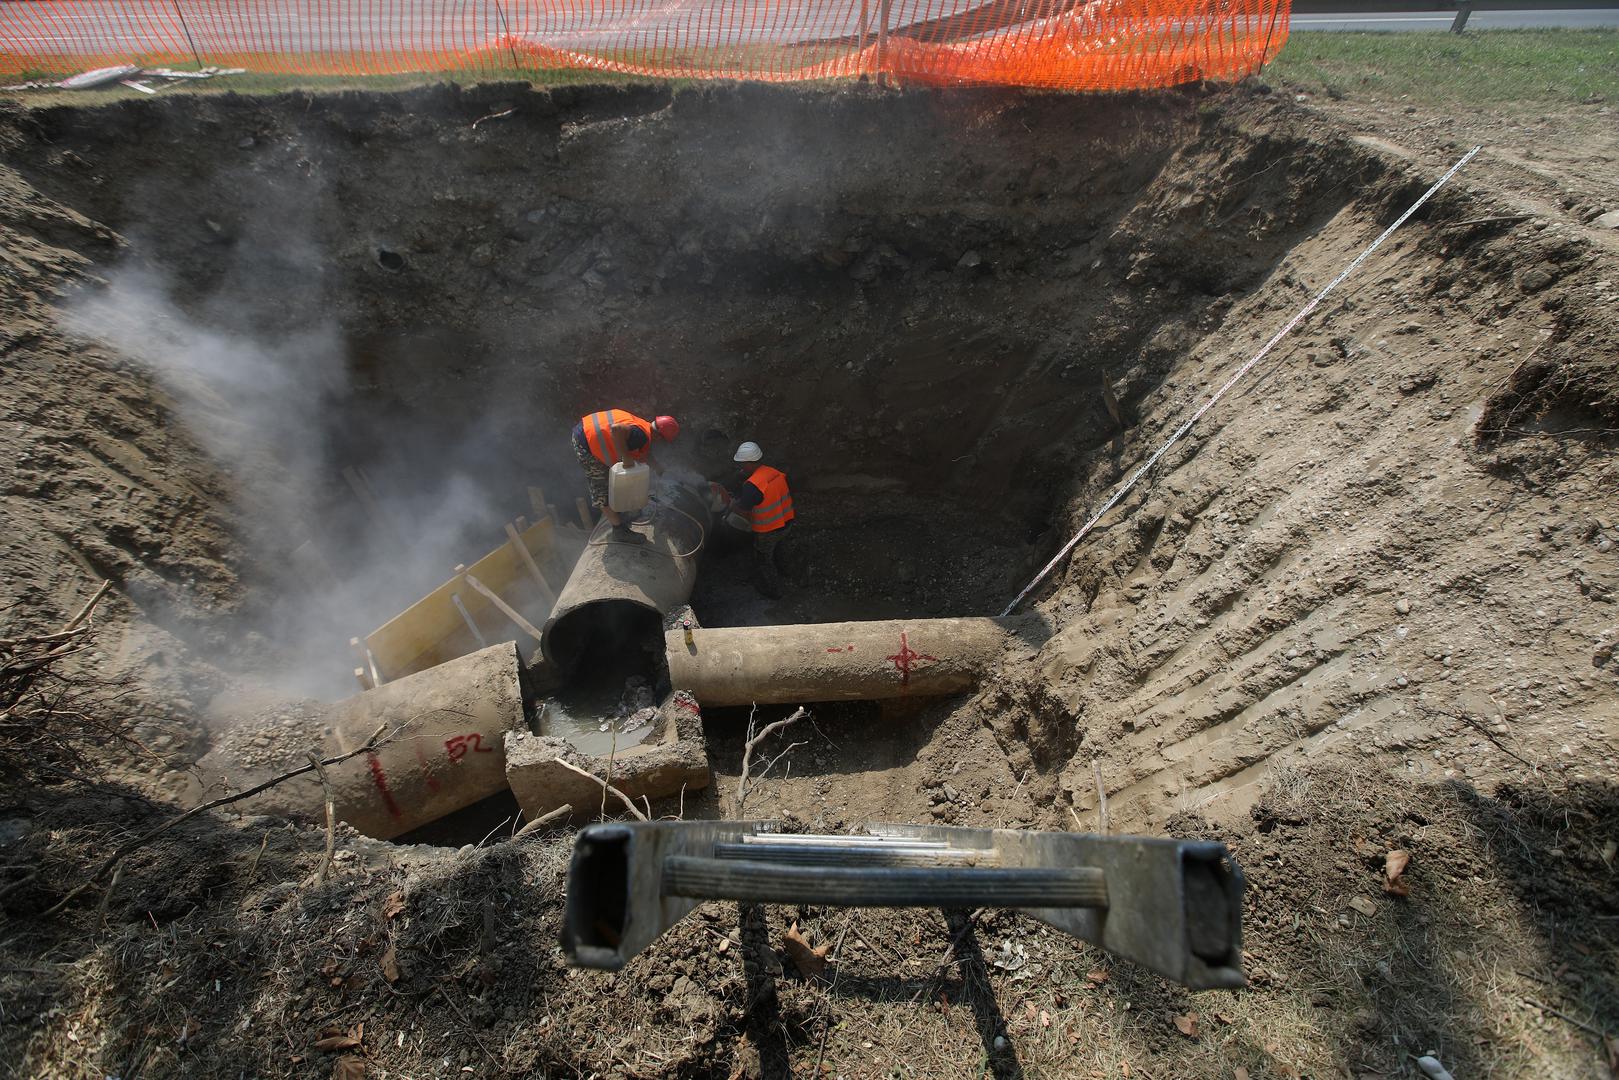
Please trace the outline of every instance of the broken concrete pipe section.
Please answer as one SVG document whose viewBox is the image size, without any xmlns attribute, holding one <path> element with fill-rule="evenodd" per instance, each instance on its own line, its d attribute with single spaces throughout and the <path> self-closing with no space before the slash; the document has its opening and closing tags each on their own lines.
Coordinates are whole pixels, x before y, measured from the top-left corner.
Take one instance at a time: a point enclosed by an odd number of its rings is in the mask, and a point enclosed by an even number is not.
<svg viewBox="0 0 1619 1080">
<path fill-rule="evenodd" d="M 562 737 L 532 734 L 524 728 L 508 731 L 505 742 L 506 776 L 527 820 L 534 820 L 565 805 L 572 807 L 574 820 L 592 819 L 605 807 L 609 814 L 623 809 L 622 802 L 589 776 L 612 777 L 612 786 L 640 807 L 647 807 L 648 800 L 700 790 L 712 782 L 699 704 L 689 695 L 676 690 L 662 705 L 651 735 L 639 744 L 621 747 L 607 755 L 586 755 Z"/>
<path fill-rule="evenodd" d="M 517 645 L 508 641 L 377 687 L 329 706 L 308 726 L 267 728 L 258 736 L 272 741 L 251 766 L 217 748 L 199 762 L 208 778 L 220 777 L 240 791 L 305 763 L 311 749 L 327 759 L 358 750 L 381 729 L 374 749 L 326 767 L 338 818 L 365 835 L 389 840 L 506 788 L 504 735 L 524 723 L 525 707 Z M 275 786 L 244 804 L 252 811 L 319 821 L 324 815 L 324 791 L 313 771 Z"/>
</svg>

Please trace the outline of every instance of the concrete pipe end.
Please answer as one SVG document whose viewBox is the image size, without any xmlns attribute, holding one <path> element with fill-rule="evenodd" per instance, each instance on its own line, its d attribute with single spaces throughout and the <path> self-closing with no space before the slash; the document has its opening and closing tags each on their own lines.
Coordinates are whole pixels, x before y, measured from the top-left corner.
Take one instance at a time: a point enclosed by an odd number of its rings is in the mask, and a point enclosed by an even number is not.
<svg viewBox="0 0 1619 1080">
<path fill-rule="evenodd" d="M 581 604 L 552 619 L 543 630 L 542 656 L 560 677 L 566 680 L 591 654 L 616 652 L 643 647 L 645 643 L 662 641 L 664 615 L 658 610 L 633 600 L 614 598 Z"/>
</svg>

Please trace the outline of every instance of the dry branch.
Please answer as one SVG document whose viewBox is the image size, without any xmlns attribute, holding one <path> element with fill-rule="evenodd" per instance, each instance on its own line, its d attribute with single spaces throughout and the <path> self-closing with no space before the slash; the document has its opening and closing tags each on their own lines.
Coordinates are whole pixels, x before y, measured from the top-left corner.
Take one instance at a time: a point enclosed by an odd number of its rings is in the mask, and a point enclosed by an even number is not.
<svg viewBox="0 0 1619 1080">
<path fill-rule="evenodd" d="M 548 825 L 574 812 L 572 805 L 565 803 L 525 824 L 514 834 L 513 839 L 519 839 Z"/>
<path fill-rule="evenodd" d="M 334 856 L 335 840 L 335 801 L 332 786 L 324 765 L 315 752 L 311 750 L 306 757 L 316 772 L 323 790 L 326 825 L 326 838 L 323 860 L 313 880 L 318 883 L 325 883 Z"/>
<path fill-rule="evenodd" d="M 1109 821 L 1106 791 L 1098 759 L 1093 758 L 1093 777 L 1096 789 L 1098 802 L 1097 809 L 1098 833 L 1105 836 L 1109 833 Z"/>
<path fill-rule="evenodd" d="M 552 760 L 566 769 L 601 785 L 606 793 L 610 793 L 620 800 L 637 819 L 644 821 L 648 820 L 647 816 L 637 807 L 629 797 L 603 779 L 585 770 L 571 764 L 561 758 L 557 757 Z"/>
<path fill-rule="evenodd" d="M 754 749 L 773 733 L 794 723 L 808 714 L 806 709 L 800 707 L 787 717 L 767 725 L 755 735 L 750 735 L 745 744 L 736 796 L 735 818 L 741 819 L 744 815 L 750 769 Z M 781 755 L 771 762 L 772 767 Z"/>
<path fill-rule="evenodd" d="M 128 731 L 134 719 L 121 700 L 134 691 L 129 678 L 107 678 L 93 666 L 69 667 L 70 661 L 93 648 L 95 630 L 89 618 L 112 585 L 103 580 L 88 600 L 55 632 L 0 637 L 0 772 L 8 780 L 27 783 L 44 776 L 86 782 L 93 771 L 94 749 L 118 742 L 144 751 Z"/>
<path fill-rule="evenodd" d="M 123 858 L 175 826 L 203 812 L 244 800 L 296 777 L 316 770 L 316 763 L 311 763 L 281 774 L 243 791 L 219 798 L 197 806 L 123 844 L 107 857 L 98 869 L 42 915 L 47 917 L 57 913 L 76 897 L 117 867 Z M 380 738 L 388 725 L 384 721 L 360 747 L 342 754 L 323 759 L 314 759 L 322 766 L 330 766 L 374 750 L 390 741 L 405 725 L 401 725 L 385 739 Z"/>
</svg>

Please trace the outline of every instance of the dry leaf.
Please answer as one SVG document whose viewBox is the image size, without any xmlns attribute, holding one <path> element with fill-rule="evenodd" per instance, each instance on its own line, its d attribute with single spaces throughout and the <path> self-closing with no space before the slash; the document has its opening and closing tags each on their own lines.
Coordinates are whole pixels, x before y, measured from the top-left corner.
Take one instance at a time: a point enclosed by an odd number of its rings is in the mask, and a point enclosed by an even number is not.
<svg viewBox="0 0 1619 1080">
<path fill-rule="evenodd" d="M 1272 1063 L 1281 1076 L 1289 1080 L 1302 1080 L 1302 1075 L 1300 1070 L 1296 1067 L 1288 1063 L 1278 1060 L 1276 1060 Z"/>
<path fill-rule="evenodd" d="M 391 984 L 397 982 L 400 977 L 400 971 L 398 963 L 396 944 L 390 943 L 380 959 L 382 973 L 387 982 Z"/>
<path fill-rule="evenodd" d="M 381 911 L 382 917 L 386 920 L 390 920 L 396 917 L 406 909 L 406 899 L 402 890 L 396 890 L 385 899 Z"/>
<path fill-rule="evenodd" d="M 813 948 L 799 931 L 795 920 L 786 932 L 784 942 L 785 950 L 794 964 L 805 977 L 817 977 L 824 973 L 827 965 L 827 957 L 831 947 L 828 943 Z"/>
<path fill-rule="evenodd" d="M 1199 1017 L 1196 1012 L 1174 1016 L 1174 1024 L 1181 1034 L 1189 1038 L 1196 1038 L 1198 1034 L 1198 1021 Z"/>
<path fill-rule="evenodd" d="M 1050 1028 L 1052 1020 L 1048 1011 L 1042 1010 L 1039 1013 L 1039 1023 L 1042 1028 Z"/>
<path fill-rule="evenodd" d="M 1352 898 L 1348 902 L 1350 907 L 1356 911 L 1368 917 L 1374 915 L 1377 909 L 1374 902 L 1364 897 L 1357 896 Z"/>
<path fill-rule="evenodd" d="M 366 1074 L 365 1061 L 362 1057 L 351 1055 L 345 1055 L 337 1060 L 332 1075 L 332 1080 L 363 1080 Z"/>
<path fill-rule="evenodd" d="M 1248 1070 L 1244 1067 L 1239 1066 L 1234 1069 L 1233 1080 L 1249 1080 L 1249 1075 Z"/>
<path fill-rule="evenodd" d="M 1128 1061 L 1121 1061 L 1120 1066 L 1122 1074 L 1127 1080 L 1132 1075 Z"/>
<path fill-rule="evenodd" d="M 1401 897 L 1409 895 L 1410 889 L 1409 885 L 1402 876 L 1410 861 L 1410 853 L 1402 848 L 1388 851 L 1385 858 L 1383 889 L 1385 893 Z"/>
<path fill-rule="evenodd" d="M 1217 1013 L 1213 1015 L 1217 1021 L 1224 1025 L 1231 1026 L 1234 1022 L 1233 1020 L 1229 1015 L 1221 1013 Z"/>
<path fill-rule="evenodd" d="M 1369 857 L 1377 853 L 1378 848 L 1369 841 L 1363 838 L 1356 838 L 1353 843 L 1353 847 L 1356 853 L 1363 857 Z"/>
<path fill-rule="evenodd" d="M 1272 1057 L 1271 1064 L 1276 1071 L 1290 1080 L 1300 1080 L 1301 1074 L 1297 1068 L 1278 1059 L 1282 1049 L 1276 1043 L 1267 1041 L 1264 1045 L 1264 1051 Z"/>
<path fill-rule="evenodd" d="M 334 1052 L 351 1050 L 360 1048 L 361 1044 L 359 1040 L 348 1034 L 326 1036 L 314 1043 L 315 1049 L 325 1052 Z"/>
<path fill-rule="evenodd" d="M 1107 971 L 1103 969 L 1094 969 L 1087 974 L 1086 978 L 1093 984 L 1099 985 L 1108 981 L 1109 976 Z"/>
</svg>

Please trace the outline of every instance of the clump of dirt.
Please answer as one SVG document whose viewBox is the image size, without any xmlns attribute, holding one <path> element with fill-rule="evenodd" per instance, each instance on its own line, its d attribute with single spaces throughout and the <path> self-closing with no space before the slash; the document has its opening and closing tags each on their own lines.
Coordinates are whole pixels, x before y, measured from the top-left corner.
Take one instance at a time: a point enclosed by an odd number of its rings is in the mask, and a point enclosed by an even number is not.
<svg viewBox="0 0 1619 1080">
<path fill-rule="evenodd" d="M 1107 794 L 1113 828 L 1224 838 L 1248 873 L 1252 991 L 1188 996 L 1009 912 L 951 915 L 706 907 L 614 977 L 568 971 L 555 946 L 566 835 L 433 850 L 343 836 L 326 883 L 319 830 L 201 814 L 129 856 L 121 873 L 48 915 L 112 846 L 174 812 L 146 799 L 193 791 L 187 770 L 217 739 L 204 714 L 257 715 L 261 699 L 240 674 L 349 668 L 341 643 L 411 601 L 543 487 L 563 506 L 581 486 L 564 439 L 575 417 L 608 403 L 680 414 L 686 468 L 719 480 L 735 441 L 752 437 L 792 476 L 797 508 L 783 601 L 752 595 L 743 552 L 713 552 L 694 605 L 705 624 L 995 612 L 1104 496 L 1431 181 L 1397 146 L 1360 139 L 1257 89 L 1085 98 L 1016 94 L 495 87 L 382 94 L 193 98 L 0 113 L 5 383 L 0 579 L 10 624 L 49 633 L 102 576 L 115 582 L 89 669 L 140 680 L 138 736 L 165 765 L 111 760 L 112 791 L 36 789 L 4 806 L 5 876 L 0 901 L 26 931 L 7 940 L 5 1053 L 31 1072 L 89 1075 L 382 1072 L 649 1075 L 1073 1075 L 1390 1074 L 1432 1050 L 1460 1074 L 1594 1074 L 1615 1025 L 1612 918 L 1619 519 L 1613 518 L 1611 252 L 1583 226 L 1509 214 L 1463 180 L 1446 190 L 1109 516 L 1035 602 L 1052 639 L 961 701 L 822 707 L 778 769 L 750 786 L 749 812 L 835 832 L 881 819 L 1091 829 Z M 707 723 L 717 785 L 659 813 L 715 817 L 735 788 L 746 715 Z M 824 976 L 799 972 L 782 942 L 791 922 L 833 958 Z M 1408 897 L 1382 892 L 1386 857 L 1408 851 Z M 355 499 L 344 469 L 369 476 L 382 513 Z"/>
</svg>

